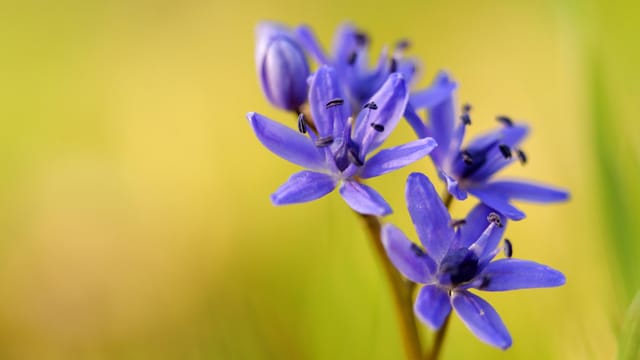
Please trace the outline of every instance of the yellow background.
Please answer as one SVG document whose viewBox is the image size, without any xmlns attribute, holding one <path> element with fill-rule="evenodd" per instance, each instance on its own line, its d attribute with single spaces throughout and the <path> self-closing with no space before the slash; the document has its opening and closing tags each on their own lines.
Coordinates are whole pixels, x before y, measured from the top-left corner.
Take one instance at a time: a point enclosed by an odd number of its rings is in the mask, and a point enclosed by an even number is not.
<svg viewBox="0 0 640 360">
<path fill-rule="evenodd" d="M 524 167 L 513 166 L 504 175 L 530 178 L 568 188 L 573 196 L 569 203 L 547 206 L 521 204 L 529 218 L 510 225 L 506 235 L 513 241 L 515 256 L 542 262 L 564 271 L 569 281 L 563 288 L 487 294 L 486 298 L 497 308 L 514 337 L 513 348 L 504 353 L 481 343 L 455 317 L 444 350 L 444 358 L 575 359 L 612 358 L 623 312 L 638 282 L 630 261 L 640 255 L 637 219 L 640 164 L 640 53 L 638 43 L 640 11 L 636 2 L 393 1 L 212 1 L 23 1 L 0 4 L 0 334 L 0 359 L 393 359 L 403 355 L 387 284 L 356 217 L 336 194 L 309 204 L 274 208 L 267 197 L 298 168 L 272 155 L 257 142 L 244 116 L 254 110 L 294 126 L 294 116 L 271 108 L 261 93 L 254 67 L 254 26 L 264 18 L 291 24 L 309 23 L 328 47 L 337 25 L 349 19 L 372 35 L 374 50 L 405 36 L 413 41 L 410 53 L 424 60 L 422 87 L 441 69 L 448 69 L 460 83 L 458 99 L 474 104 L 472 132 L 477 133 L 495 126 L 494 115 L 505 114 L 530 122 L 534 132 L 524 147 L 531 161 Z M 396 213 L 388 218 L 416 239 L 403 201 L 404 182 L 410 171 L 424 171 L 435 179 L 431 163 L 426 160 L 372 182 L 393 205 Z M 414 134 L 402 122 L 388 144 L 411 140 Z M 460 217 L 473 203 L 454 203 L 453 213 Z M 425 342 L 433 335 L 423 326 Z"/>
</svg>

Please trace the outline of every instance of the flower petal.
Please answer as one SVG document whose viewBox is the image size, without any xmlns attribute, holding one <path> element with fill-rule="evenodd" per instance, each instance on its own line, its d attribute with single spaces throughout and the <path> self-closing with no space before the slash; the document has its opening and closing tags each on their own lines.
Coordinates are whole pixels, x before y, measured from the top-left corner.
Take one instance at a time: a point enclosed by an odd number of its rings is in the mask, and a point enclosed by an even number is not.
<svg viewBox="0 0 640 360">
<path fill-rule="evenodd" d="M 293 163 L 313 170 L 322 170 L 326 168 L 326 164 L 324 154 L 315 147 L 311 140 L 299 133 L 264 116 L 257 113 L 252 112 L 247 114 L 247 118 L 260 142 L 272 152 L 280 157 Z"/>
<path fill-rule="evenodd" d="M 271 195 L 271 199 L 274 205 L 281 205 L 308 202 L 319 198 L 331 192 L 336 186 L 336 182 L 330 175 L 309 171 L 302 171 L 292 175 L 285 184 L 282 185 L 276 192 Z"/>
<path fill-rule="evenodd" d="M 363 178 L 369 178 L 381 175 L 395 170 L 410 164 L 422 158 L 430 153 L 437 145 L 435 141 L 431 138 L 420 139 L 403 145 L 383 150 L 382 150 L 365 162 L 365 164 L 360 175 Z"/>
<path fill-rule="evenodd" d="M 392 212 L 391 208 L 387 202 L 382 197 L 382 196 L 369 186 L 352 181 L 345 181 L 339 190 L 340 194 L 350 207 L 357 212 L 363 214 L 381 216 L 387 215 Z"/>
<path fill-rule="evenodd" d="M 422 243 L 431 257 L 438 262 L 442 259 L 449 248 L 454 236 L 454 232 L 450 225 L 451 219 L 448 211 L 427 176 L 419 173 L 413 173 L 408 176 L 405 196 L 409 212 L 419 237 Z"/>
<path fill-rule="evenodd" d="M 362 110 L 358 117 L 354 134 L 354 140 L 360 144 L 360 155 L 362 158 L 382 144 L 382 143 L 394 129 L 404 113 L 409 94 L 405 81 L 400 73 L 392 73 L 376 93 L 370 98 L 369 102 L 375 102 L 377 109 L 367 108 Z"/>
<path fill-rule="evenodd" d="M 330 62 L 325 54 L 326 54 L 310 27 L 303 25 L 295 29 L 296 36 L 298 40 L 308 53 L 310 53 L 315 59 L 318 63 L 327 65 Z"/>
<path fill-rule="evenodd" d="M 410 101 L 413 106 L 418 109 L 431 108 L 443 102 L 452 96 L 453 91 L 456 89 L 457 85 L 449 76 L 446 72 L 440 72 L 429 87 L 423 90 L 416 91 L 411 94 Z"/>
<path fill-rule="evenodd" d="M 488 216 L 495 210 L 481 203 L 480 203 L 471 210 L 465 219 L 466 223 L 459 227 L 459 236 L 454 248 L 468 248 L 478 240 L 489 225 Z M 487 254 L 497 247 L 504 233 L 507 220 L 502 215 L 499 219 L 503 222 L 503 227 L 498 227 L 493 229 L 488 239 L 486 239 L 484 248 L 479 258 L 483 258 Z"/>
<path fill-rule="evenodd" d="M 419 319 L 428 325 L 433 330 L 437 330 L 441 328 L 447 316 L 451 310 L 450 298 L 447 290 L 434 285 L 427 285 L 422 288 L 417 296 L 416 301 L 414 306 L 414 310 Z"/>
<path fill-rule="evenodd" d="M 466 291 L 456 291 L 452 297 L 452 305 L 469 330 L 482 341 L 488 344 L 502 349 L 506 349 L 510 347 L 512 343 L 511 336 L 497 313 L 491 305 L 481 298 Z"/>
<path fill-rule="evenodd" d="M 340 87 L 336 72 L 333 68 L 327 66 L 323 66 L 314 74 L 309 91 L 309 102 L 312 116 L 320 137 L 334 136 L 335 138 L 343 136 L 343 130 L 350 115 L 350 107 Z M 329 105 L 331 100 L 343 101 L 335 105 Z"/>
<path fill-rule="evenodd" d="M 495 181 L 485 185 L 484 190 L 503 194 L 506 198 L 511 199 L 525 200 L 535 202 L 547 203 L 552 202 L 566 201 L 569 197 L 569 193 L 567 191 L 557 188 L 545 185 L 521 181 Z"/>
<path fill-rule="evenodd" d="M 499 213 L 513 220 L 520 220 L 525 218 L 525 214 L 520 210 L 510 204 L 508 199 L 502 194 L 487 190 L 485 188 L 475 187 L 467 190 L 488 206 L 494 209 Z"/>
<path fill-rule="evenodd" d="M 417 283 L 426 283 L 430 281 L 436 269 L 435 262 L 415 244 L 408 239 L 400 229 L 390 224 L 385 224 L 382 229 L 382 242 L 389 258 L 398 271 L 411 281 Z"/>
<path fill-rule="evenodd" d="M 480 290 L 489 291 L 503 291 L 520 289 L 554 287 L 560 286 L 565 284 L 566 280 L 565 276 L 560 272 L 550 267 L 531 261 L 516 259 L 500 259 L 488 264 L 482 275 L 486 280 Z"/>
<path fill-rule="evenodd" d="M 450 176 L 441 169 L 438 173 L 440 178 L 446 182 L 448 192 L 458 200 L 465 200 L 467 197 L 467 193 L 465 190 L 461 189 L 457 180 Z"/>
<path fill-rule="evenodd" d="M 429 136 L 428 130 L 423 121 L 417 113 L 415 109 L 411 103 L 407 103 L 405 110 L 404 116 L 407 121 L 414 131 L 418 138 L 425 138 Z"/>
</svg>

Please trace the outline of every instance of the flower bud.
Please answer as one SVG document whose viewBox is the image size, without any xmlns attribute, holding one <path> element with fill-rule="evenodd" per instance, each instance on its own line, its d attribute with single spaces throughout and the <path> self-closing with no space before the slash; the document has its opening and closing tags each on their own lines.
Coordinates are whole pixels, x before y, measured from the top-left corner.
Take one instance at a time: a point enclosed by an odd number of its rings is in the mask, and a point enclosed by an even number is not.
<svg viewBox="0 0 640 360">
<path fill-rule="evenodd" d="M 270 102 L 275 106 L 286 110 L 297 111 L 306 100 L 308 88 L 307 79 L 310 72 L 306 57 L 302 49 L 288 30 L 279 24 L 269 23 L 263 23 L 258 26 L 256 33 L 257 42 L 256 47 L 256 64 L 263 91 Z"/>
</svg>

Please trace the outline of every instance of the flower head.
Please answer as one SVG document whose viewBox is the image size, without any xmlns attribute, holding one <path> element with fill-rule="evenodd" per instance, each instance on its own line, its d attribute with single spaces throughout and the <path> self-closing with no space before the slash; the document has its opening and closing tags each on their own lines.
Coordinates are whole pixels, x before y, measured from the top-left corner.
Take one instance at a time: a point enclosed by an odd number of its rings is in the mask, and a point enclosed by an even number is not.
<svg viewBox="0 0 640 360">
<path fill-rule="evenodd" d="M 332 52 L 328 54 L 317 39 L 310 27 L 303 25 L 296 29 L 297 37 L 302 45 L 307 51 L 319 64 L 332 66 L 338 74 L 351 106 L 356 109 L 363 105 L 382 85 L 391 73 L 398 72 L 402 74 L 406 82 L 410 84 L 419 65 L 416 60 L 404 57 L 404 52 L 409 46 L 409 42 L 405 40 L 398 41 L 394 47 L 391 56 L 388 49 L 384 48 L 379 55 L 376 64 L 373 68 L 369 68 L 369 52 L 370 40 L 368 35 L 351 24 L 345 23 L 339 27 L 335 34 Z"/>
<path fill-rule="evenodd" d="M 263 91 L 269 101 L 275 106 L 285 110 L 298 111 L 302 104 L 306 101 L 308 88 L 307 81 L 310 71 L 305 54 L 293 35 L 287 28 L 277 23 L 263 22 L 256 29 L 256 65 Z"/>
<path fill-rule="evenodd" d="M 312 119 L 306 119 L 301 113 L 298 123 L 298 132 L 256 113 L 249 113 L 247 117 L 256 135 L 263 145 L 277 155 L 293 163 L 309 169 L 295 174 L 271 196 L 272 202 L 277 205 L 306 202 L 322 197 L 340 185 L 339 191 L 344 200 L 358 213 L 376 215 L 385 215 L 391 212 L 389 205 L 376 191 L 358 181 L 384 174 L 407 165 L 427 155 L 437 145 L 433 139 L 425 138 L 392 148 L 383 150 L 372 156 L 368 156 L 380 146 L 397 125 L 404 111 L 409 96 L 403 76 L 398 73 L 391 74 L 380 88 L 369 100 L 362 109 L 354 122 L 349 108 L 345 103 L 336 71 L 329 66 L 322 66 L 312 77 L 309 93 L 309 102 Z"/>
<path fill-rule="evenodd" d="M 396 268 L 411 281 L 426 285 L 420 290 L 415 303 L 414 310 L 419 319 L 435 330 L 439 329 L 453 308 L 468 328 L 482 341 L 503 349 L 509 348 L 512 341 L 508 331 L 497 313 L 490 304 L 468 290 L 497 291 L 560 286 L 565 283 L 564 275 L 550 267 L 529 261 L 511 258 L 512 252 L 511 243 L 506 240 L 504 248 L 507 258 L 492 261 L 501 250 L 499 246 L 507 219 L 481 203 L 470 212 L 465 220 L 452 223 L 449 213 L 427 177 L 421 174 L 413 173 L 407 179 L 406 196 L 409 211 L 417 233 L 424 249 L 412 242 L 397 228 L 389 223 L 382 228 L 382 240 L 388 256 Z"/>
<path fill-rule="evenodd" d="M 494 175 L 507 166 L 515 162 L 527 163 L 527 156 L 520 147 L 529 132 L 529 128 L 526 124 L 517 123 L 505 116 L 498 116 L 500 124 L 498 128 L 475 138 L 463 145 L 463 141 L 467 126 L 471 124 L 471 106 L 463 105 L 461 114 L 456 118 L 456 108 L 453 95 L 456 85 L 446 73 L 440 73 L 430 88 L 412 94 L 405 116 L 419 137 L 432 136 L 440 146 L 431 153 L 431 158 L 438 169 L 440 177 L 446 182 L 449 193 L 461 201 L 470 193 L 492 208 L 511 219 L 520 220 L 526 216 L 523 212 L 511 204 L 511 200 L 522 200 L 546 203 L 567 200 L 569 195 L 565 190 L 545 185 L 522 181 L 506 180 L 493 180 Z M 429 124 L 424 124 L 414 109 L 427 108 L 429 116 Z"/>
</svg>

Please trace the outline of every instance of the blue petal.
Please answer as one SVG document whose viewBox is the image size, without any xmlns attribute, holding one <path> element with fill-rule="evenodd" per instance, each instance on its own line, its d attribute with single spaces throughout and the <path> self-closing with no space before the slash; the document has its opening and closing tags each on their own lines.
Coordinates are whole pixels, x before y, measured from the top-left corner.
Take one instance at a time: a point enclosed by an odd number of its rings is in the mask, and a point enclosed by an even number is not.
<svg viewBox="0 0 640 360">
<path fill-rule="evenodd" d="M 358 46 L 356 36 L 357 31 L 353 25 L 349 23 L 344 23 L 337 30 L 333 40 L 332 52 L 335 64 L 346 64 L 353 51 L 357 50 Z"/>
<path fill-rule="evenodd" d="M 465 200 L 467 197 L 467 192 L 461 189 L 457 180 L 450 176 L 441 169 L 438 173 L 440 178 L 446 182 L 448 192 L 458 200 Z"/>
<path fill-rule="evenodd" d="M 258 24 L 255 29 L 256 43 L 255 60 L 257 72 L 260 73 L 260 69 L 262 66 L 262 61 L 264 58 L 269 44 L 274 37 L 288 34 L 289 30 L 281 24 L 275 22 L 265 21 Z"/>
<path fill-rule="evenodd" d="M 529 133 L 529 127 L 524 124 L 514 124 L 513 126 L 500 128 L 476 137 L 468 144 L 467 149 L 472 152 L 485 148 L 497 142 L 507 145 L 512 148 L 517 146 Z"/>
<path fill-rule="evenodd" d="M 371 97 L 370 102 L 375 102 L 377 109 L 363 109 L 360 113 L 357 120 L 354 136 L 354 140 L 361 145 L 360 154 L 361 158 L 365 158 L 367 154 L 375 149 L 385 140 L 395 127 L 404 113 L 409 93 L 405 81 L 399 73 L 392 73 L 379 90 Z M 384 130 L 378 131 L 373 125 L 377 125 Z"/>
<path fill-rule="evenodd" d="M 457 248 L 468 248 L 476 242 L 487 228 L 490 223 L 487 218 L 494 210 L 485 205 L 480 203 L 471 210 L 465 219 L 466 223 L 459 227 L 459 234 L 458 239 L 454 247 Z M 503 227 L 494 228 L 489 237 L 485 241 L 485 243 L 479 257 L 481 259 L 496 248 L 503 236 L 506 225 L 506 220 L 502 215 L 499 219 L 503 222 Z"/>
<path fill-rule="evenodd" d="M 422 158 L 430 153 L 437 145 L 432 138 L 421 139 L 402 145 L 393 148 L 382 150 L 368 160 L 366 162 L 360 174 L 361 178 L 369 178 L 381 175 L 395 170 L 410 164 Z"/>
<path fill-rule="evenodd" d="M 295 31 L 298 39 L 302 46 L 314 57 L 317 62 L 321 64 L 328 65 L 329 61 L 325 53 L 313 32 L 308 26 L 304 25 L 298 27 Z"/>
<path fill-rule="evenodd" d="M 320 137 L 328 137 L 326 136 L 341 137 L 343 134 L 343 130 L 350 115 L 350 107 L 340 87 L 336 72 L 333 68 L 326 66 L 322 66 L 313 77 L 309 92 L 309 100 L 312 116 Z M 343 100 L 342 104 L 327 107 L 328 102 L 335 99 Z"/>
<path fill-rule="evenodd" d="M 424 138 L 429 136 L 427 128 L 424 124 L 423 120 L 419 116 L 416 111 L 413 107 L 411 103 L 407 103 L 405 110 L 404 116 L 407 121 L 414 131 L 418 138 Z M 441 164 L 437 164 L 438 166 Z"/>
<path fill-rule="evenodd" d="M 266 117 L 257 113 L 252 112 L 247 114 L 247 118 L 260 142 L 271 151 L 282 158 L 298 165 L 314 170 L 322 170 L 326 169 L 326 165 L 324 154 L 316 148 L 310 139 L 297 132 Z"/>
<path fill-rule="evenodd" d="M 453 230 L 450 225 L 451 219 L 448 211 L 427 176 L 419 173 L 413 173 L 408 176 L 405 196 L 409 212 L 419 237 L 422 243 L 431 257 L 438 262 L 442 259 L 448 250 L 453 240 L 454 234 Z"/>
<path fill-rule="evenodd" d="M 435 105 L 428 109 L 429 119 L 429 131 L 440 146 L 434 152 L 431 156 L 438 163 L 442 163 L 449 155 L 451 141 L 454 137 L 455 121 L 455 107 L 453 95 L 451 93 L 445 100 Z"/>
<path fill-rule="evenodd" d="M 392 212 L 391 208 L 381 195 L 367 185 L 361 184 L 354 181 L 345 181 L 339 190 L 340 194 L 350 207 L 357 212 L 363 214 L 381 216 L 387 215 Z"/>
<path fill-rule="evenodd" d="M 436 330 L 440 329 L 451 310 L 450 298 L 447 290 L 434 285 L 427 285 L 422 288 L 417 296 L 416 301 L 414 306 L 414 310 L 419 319 L 428 325 L 432 330 Z"/>
<path fill-rule="evenodd" d="M 288 35 L 280 35 L 272 38 L 266 47 L 259 71 L 262 89 L 269 101 L 274 105 L 280 108 L 291 111 L 298 111 L 302 105 L 306 102 L 308 85 L 306 80 L 310 72 L 305 55 L 299 45 Z"/>
<path fill-rule="evenodd" d="M 416 91 L 411 94 L 410 101 L 413 106 L 418 109 L 431 108 L 443 102 L 452 96 L 453 91 L 457 88 L 457 84 L 451 80 L 448 74 L 444 72 L 440 72 L 429 87 L 423 90 Z"/>
<path fill-rule="evenodd" d="M 453 293 L 452 300 L 452 305 L 469 330 L 482 341 L 488 344 L 502 349 L 506 349 L 510 347 L 512 343 L 511 336 L 497 313 L 491 305 L 481 298 L 466 291 L 461 291 Z"/>
<path fill-rule="evenodd" d="M 487 191 L 489 191 L 502 194 L 509 199 L 525 200 L 535 202 L 539 202 L 544 203 L 566 201 L 569 197 L 569 193 L 565 190 L 545 185 L 519 181 L 497 181 L 486 184 L 483 188 Z"/>
<path fill-rule="evenodd" d="M 417 283 L 426 283 L 430 281 L 436 268 L 434 261 L 415 244 L 408 239 L 400 229 L 390 224 L 386 224 L 382 229 L 382 242 L 389 258 L 398 271 L 411 281 Z"/>
<path fill-rule="evenodd" d="M 499 213 L 513 220 L 520 220 L 525 218 L 525 214 L 520 210 L 510 204 L 508 199 L 502 194 L 491 191 L 486 190 L 483 188 L 474 187 L 467 190 L 475 196 L 485 204 L 490 207 L 494 209 Z"/>
<path fill-rule="evenodd" d="M 566 280 L 565 276 L 560 272 L 545 265 L 530 261 L 515 259 L 501 259 L 496 261 L 489 263 L 483 272 L 483 277 L 487 279 L 484 283 L 484 286 L 479 289 L 487 291 L 503 291 L 520 289 L 554 287 L 560 286 L 565 284 Z"/>
<path fill-rule="evenodd" d="M 331 192 L 336 186 L 336 181 L 330 176 L 325 174 L 309 171 L 302 171 L 292 175 L 285 184 L 282 185 L 276 192 L 271 195 L 271 200 L 274 205 L 282 205 L 307 202 L 317 199 Z"/>
</svg>

